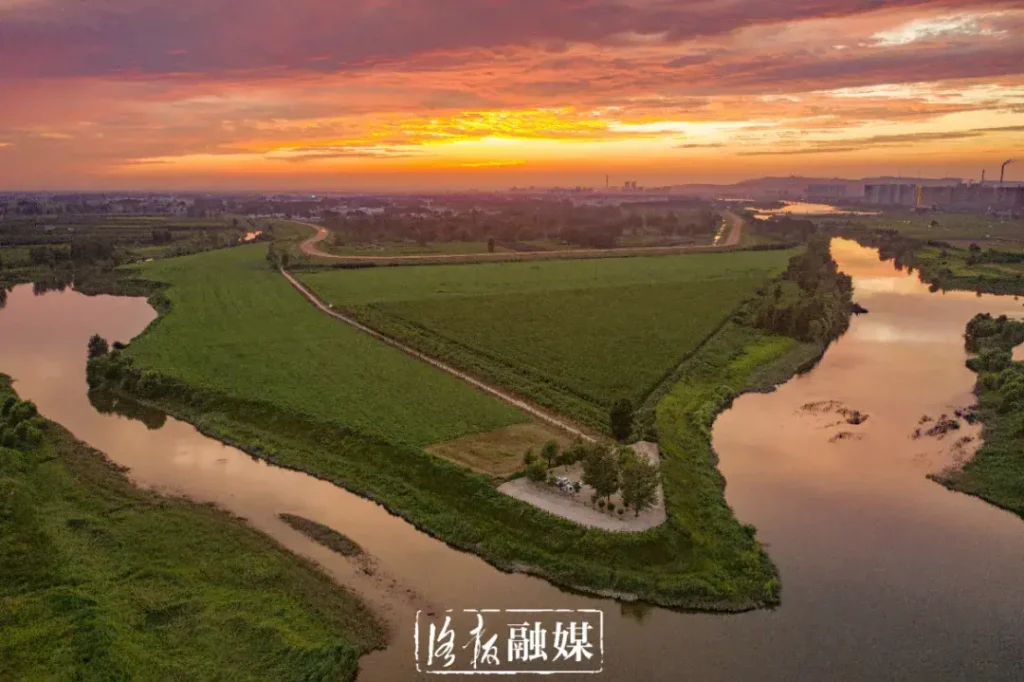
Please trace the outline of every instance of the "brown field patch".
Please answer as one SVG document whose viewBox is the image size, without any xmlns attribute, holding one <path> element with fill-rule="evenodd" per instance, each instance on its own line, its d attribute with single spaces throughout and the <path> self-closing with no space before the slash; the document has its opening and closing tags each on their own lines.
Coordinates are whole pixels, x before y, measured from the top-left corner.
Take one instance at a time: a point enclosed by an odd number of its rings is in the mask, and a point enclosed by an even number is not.
<svg viewBox="0 0 1024 682">
<path fill-rule="evenodd" d="M 532 448 L 539 454 L 541 447 L 548 441 L 556 441 L 562 449 L 571 446 L 574 440 L 565 432 L 540 422 L 522 423 L 429 446 L 426 451 L 433 455 L 468 467 L 478 472 L 497 477 L 507 477 L 524 468 L 523 457 L 527 449 Z"/>
</svg>

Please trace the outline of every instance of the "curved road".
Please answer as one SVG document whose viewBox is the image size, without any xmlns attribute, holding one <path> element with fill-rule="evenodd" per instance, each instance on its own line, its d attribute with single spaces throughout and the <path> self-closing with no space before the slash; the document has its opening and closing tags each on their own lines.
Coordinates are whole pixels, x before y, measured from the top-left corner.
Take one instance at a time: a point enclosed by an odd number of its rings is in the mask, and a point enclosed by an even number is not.
<svg viewBox="0 0 1024 682">
<path fill-rule="evenodd" d="M 282 269 L 281 274 L 308 300 L 321 311 L 417 359 L 427 363 L 471 385 L 560 429 L 591 443 L 597 442 L 595 438 L 571 423 L 504 391 L 477 379 L 454 367 L 414 349 L 361 323 L 352 317 L 336 311 L 323 301 L 286 271 Z"/>
<path fill-rule="evenodd" d="M 538 259 L 566 257 L 594 258 L 608 256 L 624 256 L 663 255 L 722 250 L 738 245 L 742 228 L 742 219 L 735 215 L 726 213 L 734 219 L 734 225 L 725 243 L 716 245 L 663 246 L 647 247 L 628 247 L 608 249 L 566 249 L 560 250 L 502 253 L 452 254 L 430 254 L 394 256 L 344 255 L 330 254 L 319 249 L 318 245 L 329 236 L 329 231 L 324 227 L 310 223 L 301 223 L 317 229 L 317 234 L 301 243 L 301 251 L 306 255 L 347 262 L 367 262 L 390 263 L 401 262 L 418 263 L 441 262 L 476 262 Z"/>
</svg>

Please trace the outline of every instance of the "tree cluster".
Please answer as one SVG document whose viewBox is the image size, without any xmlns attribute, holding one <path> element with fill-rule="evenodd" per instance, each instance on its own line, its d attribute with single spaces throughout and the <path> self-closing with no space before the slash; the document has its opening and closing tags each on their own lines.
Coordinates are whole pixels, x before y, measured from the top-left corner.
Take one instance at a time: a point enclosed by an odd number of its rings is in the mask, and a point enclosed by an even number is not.
<svg viewBox="0 0 1024 682">
<path fill-rule="evenodd" d="M 968 322 L 965 332 L 965 349 L 972 353 L 980 353 L 987 349 L 996 349 L 1009 351 L 1024 342 L 1024 324 L 1019 321 L 1009 319 L 1005 314 L 995 317 L 987 313 L 977 315 Z"/>
<path fill-rule="evenodd" d="M 39 415 L 36 406 L 33 402 L 20 400 L 13 396 L 9 396 L 0 407 L 0 446 L 13 449 L 34 445 L 40 442 L 45 424 Z"/>
<path fill-rule="evenodd" d="M 804 252 L 792 258 L 783 277 L 783 283 L 761 298 L 754 311 L 753 320 L 757 327 L 808 342 L 828 342 L 838 337 L 848 328 L 852 299 L 852 281 L 850 277 L 838 271 L 838 267 L 831 255 L 829 236 L 819 233 L 811 237 Z"/>
<path fill-rule="evenodd" d="M 609 500 L 612 495 L 621 490 L 622 501 L 625 507 L 634 509 L 636 516 L 654 504 L 657 498 L 657 488 L 660 482 L 660 474 L 657 467 L 635 453 L 632 449 L 624 448 L 616 452 L 603 448 L 593 448 L 583 460 L 583 482 L 592 487 L 597 497 Z"/>
<path fill-rule="evenodd" d="M 512 245 L 535 240 L 558 241 L 570 245 L 593 248 L 613 248 L 624 234 L 687 235 L 713 234 L 720 218 L 707 208 L 689 214 L 685 220 L 673 211 L 649 211 L 645 213 L 630 208 L 615 206 L 576 205 L 569 201 L 514 199 L 480 200 L 464 206 L 451 199 L 445 205 L 419 204 L 412 206 L 389 206 L 383 211 L 326 211 L 321 220 L 331 232 L 334 245 L 383 241 L 416 242 L 423 245 L 434 242 L 473 241 Z"/>
</svg>

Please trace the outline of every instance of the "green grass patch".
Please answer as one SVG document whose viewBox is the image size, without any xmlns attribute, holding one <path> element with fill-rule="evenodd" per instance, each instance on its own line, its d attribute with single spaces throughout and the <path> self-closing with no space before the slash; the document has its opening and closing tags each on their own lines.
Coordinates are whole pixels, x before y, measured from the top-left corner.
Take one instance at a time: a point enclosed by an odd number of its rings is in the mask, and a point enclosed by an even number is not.
<svg viewBox="0 0 1024 682">
<path fill-rule="evenodd" d="M 31 420 L 39 431 L 33 442 L 0 448 L 0 679 L 7 680 L 285 680 L 354 680 L 359 655 L 384 645 L 384 627 L 355 597 L 336 585 L 314 564 L 296 557 L 240 521 L 214 508 L 134 488 L 121 470 L 58 426 L 35 417 Z M 13 395 L 7 377 L 0 378 L 0 404 Z"/>
<path fill-rule="evenodd" d="M 166 284 L 170 311 L 130 346 L 126 354 L 145 370 L 188 385 L 193 391 L 243 402 L 254 402 L 342 424 L 373 437 L 422 446 L 526 421 L 523 413 L 316 310 L 280 275 L 265 263 L 266 245 L 258 244 L 142 264 L 138 276 Z"/>
<path fill-rule="evenodd" d="M 279 514 L 281 520 L 316 542 L 342 555 L 351 557 L 360 555 L 364 552 L 359 545 L 343 534 L 331 528 L 300 516 L 289 514 Z"/>
</svg>

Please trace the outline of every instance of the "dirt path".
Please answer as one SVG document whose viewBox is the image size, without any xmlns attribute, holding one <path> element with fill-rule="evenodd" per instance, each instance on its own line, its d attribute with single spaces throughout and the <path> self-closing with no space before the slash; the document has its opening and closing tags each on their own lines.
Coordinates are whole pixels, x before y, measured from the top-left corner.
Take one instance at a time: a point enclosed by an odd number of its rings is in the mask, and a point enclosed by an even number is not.
<svg viewBox="0 0 1024 682">
<path fill-rule="evenodd" d="M 349 316 L 334 310 L 330 305 L 325 303 L 284 269 L 280 273 L 308 300 L 321 311 L 415 358 L 433 366 L 529 414 L 588 442 L 595 443 L 596 439 L 578 427 L 542 409 L 475 378 L 437 359 L 422 353 L 361 323 Z"/>
<path fill-rule="evenodd" d="M 730 211 L 725 211 L 725 218 L 732 223 L 729 235 L 723 245 L 726 247 L 733 247 L 738 246 L 742 237 L 744 222 L 741 217 Z"/>
<path fill-rule="evenodd" d="M 609 249 L 571 249 L 506 253 L 446 254 L 427 254 L 394 256 L 338 255 L 324 252 L 317 246 L 329 236 L 329 231 L 324 227 L 310 223 L 301 223 L 317 229 L 317 234 L 303 242 L 300 246 L 302 252 L 306 255 L 344 262 L 405 263 L 421 264 L 434 262 L 441 263 L 536 260 L 554 258 L 596 258 L 614 256 L 668 255 L 723 250 L 739 243 L 739 230 L 734 226 L 726 243 L 717 245 L 660 246 L 650 247 L 628 247 Z"/>
</svg>

